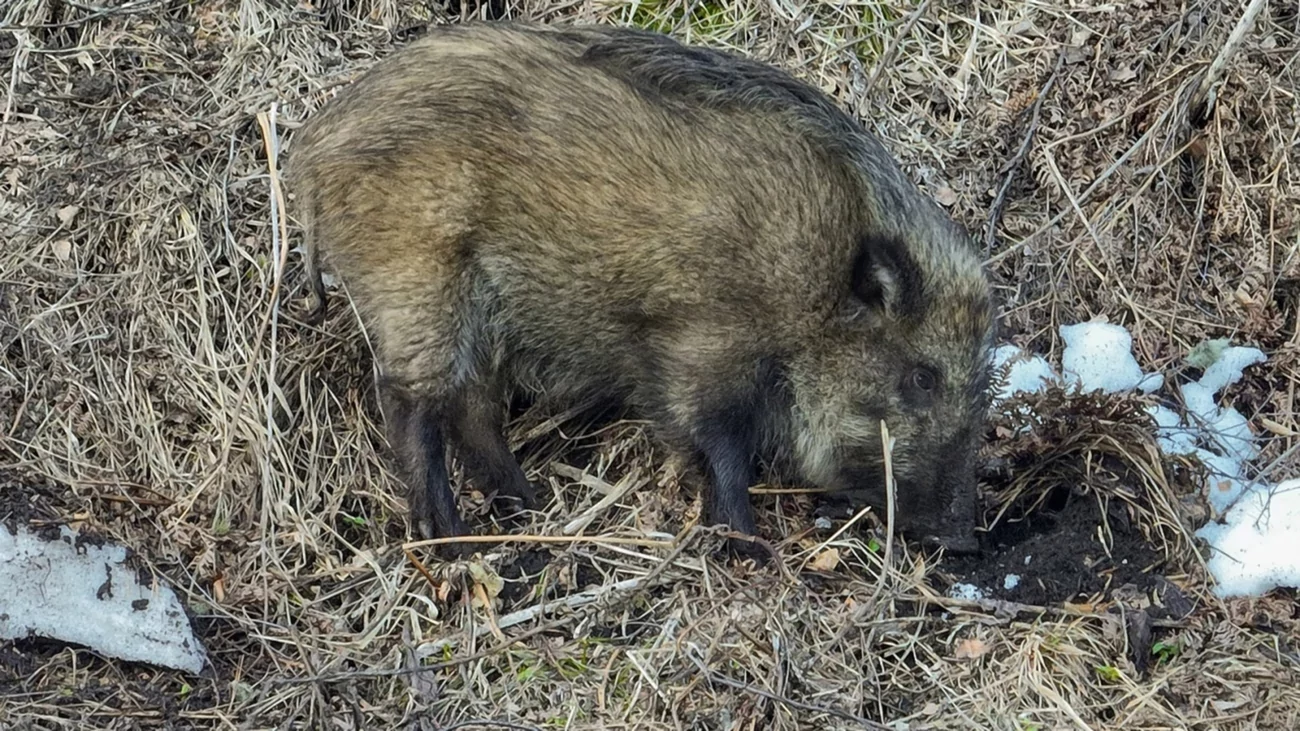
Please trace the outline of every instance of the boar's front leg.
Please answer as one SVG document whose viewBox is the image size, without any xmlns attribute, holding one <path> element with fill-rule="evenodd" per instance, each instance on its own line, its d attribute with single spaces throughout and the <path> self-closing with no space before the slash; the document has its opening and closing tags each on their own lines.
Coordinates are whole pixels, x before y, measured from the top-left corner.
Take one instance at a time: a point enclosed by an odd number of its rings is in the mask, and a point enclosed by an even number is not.
<svg viewBox="0 0 1300 731">
<path fill-rule="evenodd" d="M 673 416 L 677 433 L 682 437 L 707 475 L 704 493 L 705 518 L 711 525 L 725 525 L 737 533 L 757 537 L 757 527 L 748 489 L 755 480 L 754 454 L 758 445 L 766 373 L 769 369 L 749 358 L 739 357 L 718 346 L 717 335 L 708 332 L 700 337 L 705 342 L 678 350 L 678 356 L 668 369 L 667 409 Z M 749 540 L 734 538 L 728 541 L 728 548 L 740 556 L 764 561 L 768 554 L 762 547 Z"/>
<path fill-rule="evenodd" d="M 706 468 L 708 480 L 705 495 L 706 518 L 714 525 L 721 524 L 746 535 L 757 535 L 757 528 L 748 490 L 755 477 L 752 458 L 755 442 L 754 413 L 743 404 L 727 404 L 700 414 L 692 430 L 692 438 Z M 751 542 L 734 540 L 730 542 L 733 548 L 753 546 Z M 743 550 L 747 555 L 754 552 Z"/>
</svg>

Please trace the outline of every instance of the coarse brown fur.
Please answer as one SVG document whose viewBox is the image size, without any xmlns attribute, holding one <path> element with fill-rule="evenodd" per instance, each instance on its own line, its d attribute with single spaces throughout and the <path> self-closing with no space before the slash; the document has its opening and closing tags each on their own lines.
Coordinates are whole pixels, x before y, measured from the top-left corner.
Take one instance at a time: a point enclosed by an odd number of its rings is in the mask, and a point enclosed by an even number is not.
<svg viewBox="0 0 1300 731">
<path fill-rule="evenodd" d="M 448 481 L 443 445 L 448 440 L 479 485 L 531 504 L 532 492 L 502 433 L 506 395 L 517 387 L 559 401 L 626 403 L 656 423 L 662 436 L 706 471 L 708 518 L 747 534 L 757 532 L 747 493 L 760 457 L 796 480 L 836 489 L 863 490 L 883 508 L 882 418 L 896 441 L 893 453 L 899 527 L 956 548 L 971 548 L 974 519 L 974 454 L 984 418 L 992 310 L 987 280 L 967 235 L 909 181 L 880 144 L 820 92 L 767 65 L 712 50 L 684 46 L 660 34 L 603 27 L 479 23 L 440 27 L 385 60 L 331 101 L 298 132 L 291 153 L 291 180 L 307 235 L 309 277 L 323 307 L 317 256 L 339 273 L 376 339 L 387 431 L 409 484 L 412 518 L 424 536 L 467 534 Z"/>
</svg>

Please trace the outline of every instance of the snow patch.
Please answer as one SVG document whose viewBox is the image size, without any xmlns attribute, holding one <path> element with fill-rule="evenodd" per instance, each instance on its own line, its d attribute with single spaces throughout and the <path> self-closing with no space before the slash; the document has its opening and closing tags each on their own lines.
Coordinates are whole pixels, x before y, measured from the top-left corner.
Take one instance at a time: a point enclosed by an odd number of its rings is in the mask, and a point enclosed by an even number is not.
<svg viewBox="0 0 1300 731">
<path fill-rule="evenodd" d="M 1157 373 L 1145 374 L 1132 355 L 1132 337 L 1126 329 L 1120 326 L 1106 323 L 1089 322 L 1059 327 L 1059 332 L 1065 344 L 1062 360 L 1063 379 L 1067 386 L 1074 386 L 1081 392 L 1102 391 L 1106 393 L 1118 393 L 1136 388 L 1149 394 L 1163 385 L 1163 376 Z"/>
<path fill-rule="evenodd" d="M 20 527 L 16 534 L 0 525 L 0 639 L 16 639 L 34 635 L 85 646 L 114 657 L 198 673 L 207 662 L 206 653 L 194 635 L 181 604 L 170 587 L 139 585 L 135 571 L 123 564 L 128 554 L 121 546 L 76 545 L 77 534 L 62 526 L 59 539 L 46 540 Z"/>
<path fill-rule="evenodd" d="M 1265 362 L 1267 358 L 1261 350 L 1250 347 L 1227 347 L 1209 367 L 1205 369 L 1199 383 L 1213 392 L 1217 393 L 1226 387 L 1234 384 L 1240 380 L 1246 367 Z"/>
<path fill-rule="evenodd" d="M 1297 558 L 1300 546 L 1300 479 L 1291 479 L 1274 486 L 1257 485 L 1244 492 L 1239 500 L 1227 512 L 1222 523 L 1210 522 L 1195 534 L 1210 543 L 1214 551 L 1206 565 L 1217 581 L 1216 593 L 1224 597 L 1261 595 L 1279 586 L 1300 587 L 1300 562 Z"/>
<path fill-rule="evenodd" d="M 999 404 L 1017 394 L 1029 394 L 1041 392 L 1050 384 L 1059 380 L 1051 365 L 1041 356 L 1033 355 L 1014 345 L 1003 345 L 994 350 L 991 361 L 995 370 L 1008 366 L 1004 379 L 999 383 L 993 397 L 994 404 Z"/>
<path fill-rule="evenodd" d="M 980 600 L 985 598 L 984 592 L 978 587 L 974 585 L 965 583 L 954 583 L 949 590 L 949 596 L 956 599 L 972 601 Z"/>
</svg>

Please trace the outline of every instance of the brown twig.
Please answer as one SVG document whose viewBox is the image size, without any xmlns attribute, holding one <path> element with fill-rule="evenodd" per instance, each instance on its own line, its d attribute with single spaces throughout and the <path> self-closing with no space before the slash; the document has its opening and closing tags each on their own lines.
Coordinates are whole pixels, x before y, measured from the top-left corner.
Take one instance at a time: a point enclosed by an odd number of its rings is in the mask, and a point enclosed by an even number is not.
<svg viewBox="0 0 1300 731">
<path fill-rule="evenodd" d="M 646 548 L 674 548 L 676 541 L 665 539 L 646 539 L 596 535 L 588 536 L 551 536 L 520 534 L 513 535 L 475 535 L 443 537 L 403 543 L 401 547 L 405 550 L 422 547 L 461 543 L 497 543 L 578 544 L 587 543 L 601 545 L 615 545 L 634 546 Z"/>
<path fill-rule="evenodd" d="M 922 0 L 918 6 L 909 15 L 899 32 L 891 39 L 890 44 L 875 65 L 862 93 L 864 98 L 870 94 L 874 87 L 876 82 L 883 71 L 891 65 L 903 39 L 909 35 L 915 25 L 924 14 L 930 4 L 930 0 Z"/>
<path fill-rule="evenodd" d="M 444 727 L 438 731 L 457 731 L 461 729 L 465 729 L 478 727 L 489 728 L 497 728 L 506 729 L 510 731 L 539 731 L 538 727 L 530 725 L 512 722 L 495 720 L 479 720 L 478 719 L 458 722 L 450 726 Z"/>
<path fill-rule="evenodd" d="M 1029 152 L 1038 127 L 1042 103 L 1054 85 L 1065 56 L 1064 51 L 1058 54 L 1052 70 L 1037 94 L 1029 110 L 1029 121 L 1020 145 L 1013 156 L 1002 169 L 1004 176 L 991 207 L 985 229 L 984 236 L 985 256 L 992 254 L 996 236 L 996 230 L 1001 221 L 1011 186 Z"/>
<path fill-rule="evenodd" d="M 1204 115 L 1213 104 L 1211 95 L 1219 82 L 1224 69 L 1243 43 L 1247 34 L 1253 29 L 1256 19 L 1267 3 L 1267 0 L 1251 0 L 1214 60 L 1206 70 L 1189 102 L 1188 109 L 1197 110 L 1199 115 Z"/>
</svg>

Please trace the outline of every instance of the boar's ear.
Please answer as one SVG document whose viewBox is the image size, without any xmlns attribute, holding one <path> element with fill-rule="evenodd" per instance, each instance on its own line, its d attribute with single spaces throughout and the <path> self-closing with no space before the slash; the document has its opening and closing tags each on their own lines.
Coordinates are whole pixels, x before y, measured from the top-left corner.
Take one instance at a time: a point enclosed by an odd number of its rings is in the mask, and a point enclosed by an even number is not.
<svg viewBox="0 0 1300 731">
<path fill-rule="evenodd" d="M 852 287 L 855 297 L 871 308 L 906 317 L 918 317 L 924 307 L 923 279 L 918 265 L 902 240 L 890 236 L 869 235 L 859 239 L 852 269 Z"/>
</svg>

